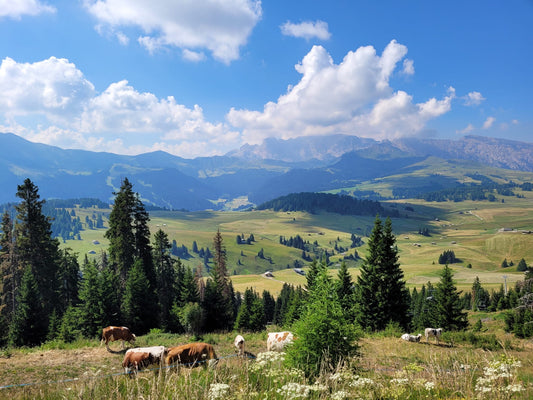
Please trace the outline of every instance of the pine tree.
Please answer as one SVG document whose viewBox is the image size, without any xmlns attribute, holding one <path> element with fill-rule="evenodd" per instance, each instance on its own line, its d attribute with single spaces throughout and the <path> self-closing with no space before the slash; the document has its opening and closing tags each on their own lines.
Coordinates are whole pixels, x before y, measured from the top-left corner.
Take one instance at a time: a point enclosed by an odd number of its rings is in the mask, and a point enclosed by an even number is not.
<svg viewBox="0 0 533 400">
<path fill-rule="evenodd" d="M 149 282 L 147 280 L 141 260 L 137 260 L 129 272 L 123 299 L 123 313 L 126 324 L 134 332 L 141 334 L 147 333 L 149 329 L 153 326 L 154 316 L 152 293 Z"/>
<path fill-rule="evenodd" d="M 171 324 L 171 313 L 172 307 L 176 300 L 176 294 L 175 290 L 176 280 L 176 274 L 174 268 L 174 261 L 171 256 L 170 252 L 172 247 L 166 233 L 160 229 L 154 234 L 153 253 L 153 257 L 156 274 L 158 304 L 159 314 L 159 325 L 164 330 L 168 330 Z"/>
<path fill-rule="evenodd" d="M 306 286 L 307 290 L 311 290 L 314 284 L 316 278 L 321 272 L 323 270 L 327 268 L 327 266 L 324 260 L 321 262 L 317 261 L 317 259 L 313 259 L 309 267 L 309 269 L 306 275 L 307 286 L 306 284 Z"/>
<path fill-rule="evenodd" d="M 48 322 L 48 317 L 43 312 L 42 301 L 36 280 L 32 272 L 32 268 L 28 265 L 25 270 L 22 278 L 20 290 L 17 294 L 17 307 L 15 311 L 11 325 L 9 326 L 8 341 L 11 346 L 31 346 L 40 344 L 46 336 L 46 330 L 43 336 L 43 328 Z"/>
<path fill-rule="evenodd" d="M 303 371 L 309 377 L 313 377 L 325 370 L 333 370 L 339 366 L 342 361 L 355 355 L 358 347 L 356 341 L 360 337 L 353 324 L 346 320 L 338 299 L 335 284 L 329 277 L 325 268 L 318 273 L 309 295 L 309 299 L 305 304 L 302 316 L 294 325 L 294 332 L 298 339 L 294 344 L 288 347 L 286 356 L 288 364 Z"/>
<path fill-rule="evenodd" d="M 347 266 L 345 261 L 342 261 L 338 274 L 337 288 L 336 289 L 340 304 L 345 313 L 348 320 L 353 321 L 354 291 L 354 286 L 351 275 L 348 271 Z"/>
<path fill-rule="evenodd" d="M 59 261 L 58 276 L 60 284 L 59 295 L 59 307 L 62 314 L 70 306 L 76 306 L 79 300 L 78 296 L 80 281 L 80 267 L 79 267 L 77 254 L 71 253 L 70 249 L 64 249 L 59 251 L 60 259 Z"/>
<path fill-rule="evenodd" d="M 243 301 L 238 312 L 234 328 L 241 331 L 259 332 L 265 329 L 265 315 L 263 303 L 259 297 L 259 295 L 250 288 L 245 290 Z"/>
<path fill-rule="evenodd" d="M 462 311 L 462 306 L 460 296 L 461 292 L 456 289 L 453 279 L 453 274 L 448 265 L 445 265 L 444 269 L 442 270 L 440 282 L 436 285 L 435 296 L 436 305 L 434 314 L 437 325 L 445 330 L 462 330 L 468 327 L 467 313 Z"/>
<path fill-rule="evenodd" d="M 16 301 L 17 293 L 20 287 L 20 283 L 22 275 L 21 267 L 17 260 L 17 252 L 14 234 L 14 226 L 10 214 L 7 209 L 3 216 L 0 237 L 0 275 L 1 279 L 0 284 L 0 323 L 4 326 L 9 326 L 17 305 Z M 0 344 L 5 342 L 7 338 L 7 331 L 3 329 L 0 335 Z"/>
<path fill-rule="evenodd" d="M 368 241 L 368 255 L 361 268 L 361 273 L 358 277 L 356 291 L 356 319 L 364 329 L 377 330 L 382 330 L 391 322 L 397 322 L 406 329 L 409 323 L 408 313 L 410 301 L 409 293 L 403 279 L 403 273 L 398 262 L 398 251 L 395 244 L 395 238 L 392 232 L 392 223 L 388 217 L 384 228 L 378 215 L 375 220 L 373 229 Z"/>
<path fill-rule="evenodd" d="M 83 321 L 82 332 L 85 337 L 95 337 L 100 333 L 103 326 L 107 326 L 104 322 L 104 311 L 101 305 L 102 300 L 100 296 L 101 290 L 100 284 L 101 280 L 95 261 L 89 261 L 86 256 L 83 265 L 83 277 L 80 285 L 79 294 L 80 303 L 79 310 L 80 320 Z"/>
<path fill-rule="evenodd" d="M 276 302 L 274 298 L 270 293 L 269 291 L 265 290 L 264 290 L 262 294 L 263 308 L 265 312 L 265 325 L 274 321 L 274 316 L 276 304 Z"/>
<path fill-rule="evenodd" d="M 133 211 L 135 207 L 136 198 L 132 189 L 132 185 L 126 177 L 123 181 L 119 192 L 113 193 L 115 197 L 113 208 L 109 216 L 109 228 L 103 236 L 109 240 L 108 252 L 110 264 L 119 276 L 121 292 L 123 291 L 129 270 L 134 263 L 135 255 L 135 235 L 133 229 Z"/>
<path fill-rule="evenodd" d="M 40 200 L 38 189 L 30 179 L 26 179 L 23 184 L 18 186 L 17 195 L 22 201 L 16 206 L 17 214 L 17 222 L 15 226 L 15 240 L 17 248 L 17 262 L 30 268 L 30 272 L 33 277 L 42 306 L 41 315 L 35 322 L 40 322 L 41 326 L 36 326 L 36 335 L 40 335 L 41 341 L 46 338 L 49 325 L 49 319 L 59 303 L 58 295 L 60 286 L 58 276 L 59 254 L 59 242 L 52 238 L 51 224 L 42 211 L 44 200 Z"/>
</svg>

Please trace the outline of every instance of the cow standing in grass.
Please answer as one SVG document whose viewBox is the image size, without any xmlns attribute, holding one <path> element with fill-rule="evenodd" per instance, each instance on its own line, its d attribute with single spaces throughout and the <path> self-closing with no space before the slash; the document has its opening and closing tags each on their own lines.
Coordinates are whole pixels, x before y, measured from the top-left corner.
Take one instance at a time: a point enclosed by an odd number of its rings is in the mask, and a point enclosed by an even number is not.
<svg viewBox="0 0 533 400">
<path fill-rule="evenodd" d="M 150 347 L 144 347 L 132 348 L 126 351 L 122 365 L 125 369 L 125 373 L 129 373 L 133 370 L 136 372 L 148 366 L 157 364 L 162 367 L 168 349 L 164 346 L 152 346 Z"/>
<path fill-rule="evenodd" d="M 109 342 L 120 340 L 122 343 L 122 350 L 125 346 L 124 343 L 128 342 L 133 346 L 137 337 L 132 333 L 128 327 L 109 326 L 102 329 L 102 342 L 105 342 L 106 349 L 111 352 L 109 346 Z"/>
<path fill-rule="evenodd" d="M 439 344 L 439 338 L 441 337 L 442 333 L 442 328 L 426 328 L 425 331 L 426 344 L 428 342 L 430 337 L 435 337 L 436 343 Z"/>
<path fill-rule="evenodd" d="M 245 340 L 243 336 L 239 335 L 237 335 L 234 341 L 234 346 L 235 344 L 236 351 L 238 354 L 238 356 L 244 356 L 245 352 Z"/>
</svg>

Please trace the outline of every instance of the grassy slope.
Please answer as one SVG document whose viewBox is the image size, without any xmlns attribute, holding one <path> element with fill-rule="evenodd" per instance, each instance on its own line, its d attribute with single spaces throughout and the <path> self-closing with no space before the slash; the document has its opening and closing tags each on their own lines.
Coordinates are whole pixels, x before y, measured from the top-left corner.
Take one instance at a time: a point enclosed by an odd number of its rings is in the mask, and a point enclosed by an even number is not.
<svg viewBox="0 0 533 400">
<path fill-rule="evenodd" d="M 452 265 L 459 289 L 468 289 L 477 275 L 486 288 L 497 288 L 504 282 L 503 275 L 508 275 L 507 284 L 512 285 L 523 276 L 513 267 L 503 270 L 499 267 L 504 258 L 517 264 L 522 257 L 529 263 L 533 263 L 533 236 L 514 232 L 499 232 L 499 228 L 506 227 L 523 230 L 533 230 L 533 192 L 523 192 L 524 198 L 506 197 L 504 202 L 459 202 L 429 203 L 419 200 L 391 202 L 400 212 L 403 218 L 394 218 L 393 224 L 399 250 L 400 261 L 409 286 L 420 286 L 429 280 L 435 282 L 442 267 L 438 262 L 438 257 L 443 251 L 451 249 L 462 262 Z M 364 237 L 373 227 L 373 217 L 343 216 L 332 214 L 313 215 L 297 212 L 290 213 L 266 211 L 240 212 L 198 212 L 194 213 L 159 211 L 151 214 L 150 228 L 153 233 L 162 228 L 180 247 L 183 243 L 191 252 L 193 240 L 201 247 L 212 247 L 212 240 L 218 228 L 222 233 L 228 256 L 228 268 L 237 290 L 242 291 L 247 287 L 253 287 L 259 292 L 265 289 L 277 294 L 284 283 L 303 284 L 306 279 L 287 268 L 296 259 L 300 259 L 301 251 L 278 244 L 280 235 L 289 237 L 298 234 L 311 243 L 317 241 L 321 246 L 332 250 L 337 239 L 340 246 L 349 247 L 351 232 Z M 107 241 L 103 237 L 105 230 L 83 230 L 80 240 L 67 241 L 64 245 L 83 255 L 95 250 L 94 257 L 107 247 Z M 236 245 L 237 234 L 254 235 L 256 242 L 251 245 Z M 182 261 L 194 268 L 202 263 L 198 256 Z M 425 237 L 417 234 L 419 227 L 429 227 L 432 237 Z M 268 270 L 274 270 L 275 279 L 267 279 L 259 275 Z M 266 257 L 273 259 L 273 264 L 256 256 L 262 247 Z M 351 272 L 355 277 L 358 272 L 357 265 L 350 262 Z M 362 257 L 366 256 L 366 246 L 356 249 Z M 78 215 L 84 220 L 86 211 L 78 209 Z M 414 212 L 405 210 L 407 206 L 413 207 Z M 339 259 L 338 255 L 331 258 L 334 262 Z M 464 268 L 470 262 L 472 269 Z M 95 239 L 101 244 L 92 244 Z"/>
</svg>

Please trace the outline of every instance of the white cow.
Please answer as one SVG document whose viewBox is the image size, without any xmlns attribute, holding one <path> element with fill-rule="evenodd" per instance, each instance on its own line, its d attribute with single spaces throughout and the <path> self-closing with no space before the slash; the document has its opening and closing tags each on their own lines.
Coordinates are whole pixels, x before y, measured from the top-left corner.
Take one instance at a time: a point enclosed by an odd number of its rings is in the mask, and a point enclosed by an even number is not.
<svg viewBox="0 0 533 400">
<path fill-rule="evenodd" d="M 442 334 L 442 328 L 426 328 L 425 331 L 426 342 L 430 341 L 429 340 L 429 337 L 435 337 L 437 345 L 438 343 L 439 345 L 439 339 Z"/>
<path fill-rule="evenodd" d="M 283 351 L 284 347 L 294 341 L 294 336 L 291 332 L 286 331 L 282 332 L 276 332 L 268 333 L 267 344 L 267 351 L 279 351 L 279 352 Z"/>
<path fill-rule="evenodd" d="M 406 341 L 413 342 L 420 342 L 422 334 L 415 335 L 411 335 L 407 333 L 403 334 L 400 338 Z"/>
<path fill-rule="evenodd" d="M 234 343 L 238 356 L 244 356 L 245 352 L 245 340 L 242 335 L 237 335 L 234 341 Z"/>
</svg>

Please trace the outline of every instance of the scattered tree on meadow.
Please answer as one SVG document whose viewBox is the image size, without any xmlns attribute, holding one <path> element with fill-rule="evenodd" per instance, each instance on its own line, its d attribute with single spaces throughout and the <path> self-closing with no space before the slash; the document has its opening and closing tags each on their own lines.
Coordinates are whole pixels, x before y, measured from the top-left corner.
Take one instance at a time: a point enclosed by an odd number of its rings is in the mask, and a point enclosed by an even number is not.
<svg viewBox="0 0 533 400">
<path fill-rule="evenodd" d="M 462 306 L 460 296 L 461 292 L 457 290 L 454 283 L 452 270 L 446 264 L 441 273 L 441 279 L 437 284 L 435 290 L 435 297 L 436 305 L 433 317 L 436 326 L 443 328 L 445 330 L 462 330 L 468 328 L 468 316 L 466 312 L 462 311 Z"/>
<path fill-rule="evenodd" d="M 528 267 L 526 262 L 524 258 L 522 258 L 519 262 L 517 266 L 517 271 L 518 271 L 522 272 L 527 271 Z"/>
<path fill-rule="evenodd" d="M 403 272 L 398 261 L 398 252 L 395 242 L 395 238 L 392 232 L 392 223 L 388 217 L 384 228 L 380 219 L 376 217 L 373 229 L 368 241 L 368 255 L 361 267 L 361 273 L 358 277 L 356 291 L 356 320 L 363 328 L 375 331 L 384 329 L 391 322 L 396 322 L 405 328 L 409 325 L 408 311 L 410 304 L 410 297 L 403 278 Z"/>
<path fill-rule="evenodd" d="M 293 329 L 298 340 L 287 349 L 287 361 L 289 365 L 302 370 L 308 376 L 317 376 L 324 370 L 334 370 L 345 360 L 355 355 L 358 349 L 357 342 L 359 335 L 353 323 L 347 320 L 338 298 L 335 284 L 329 277 L 326 269 L 321 269 L 315 278 L 315 282 L 304 305 L 301 318 L 295 322 Z"/>
</svg>

